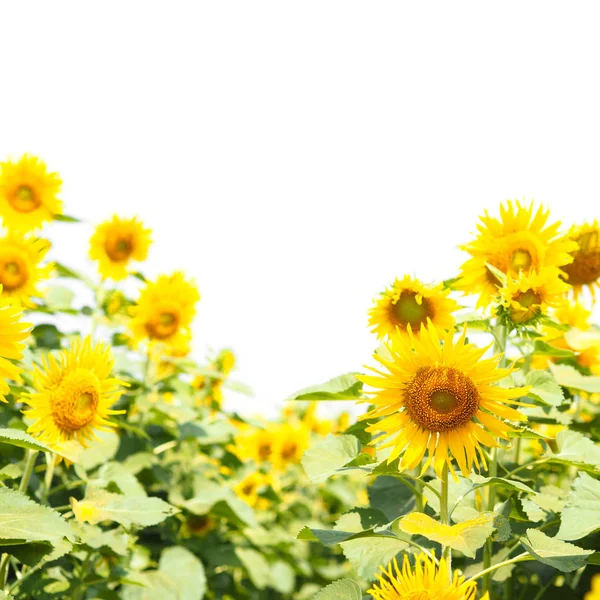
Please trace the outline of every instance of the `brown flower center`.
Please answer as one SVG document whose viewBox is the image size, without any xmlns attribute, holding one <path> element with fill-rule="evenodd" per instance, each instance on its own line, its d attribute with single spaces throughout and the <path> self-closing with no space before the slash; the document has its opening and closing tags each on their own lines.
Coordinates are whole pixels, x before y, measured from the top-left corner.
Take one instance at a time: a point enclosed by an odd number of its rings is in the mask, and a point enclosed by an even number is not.
<svg viewBox="0 0 600 600">
<path fill-rule="evenodd" d="M 159 311 L 155 317 L 146 323 L 146 329 L 151 337 L 159 339 L 165 339 L 176 333 L 179 326 L 179 315 L 169 311 Z"/>
<path fill-rule="evenodd" d="M 517 323 L 524 323 L 529 321 L 540 313 L 542 298 L 532 289 L 525 290 L 527 291 L 517 293 L 514 297 L 514 300 L 520 305 L 521 309 L 514 309 L 510 311 L 512 320 Z"/>
<path fill-rule="evenodd" d="M 410 324 L 412 331 L 419 330 L 421 324 L 426 324 L 427 318 L 433 318 L 434 313 L 430 303 L 427 299 L 422 298 L 420 303 L 417 301 L 415 293 L 410 291 L 403 291 L 397 301 L 391 304 L 392 320 L 396 322 L 404 328 Z"/>
<path fill-rule="evenodd" d="M 50 401 L 53 419 L 57 427 L 61 430 L 70 433 L 78 431 L 91 423 L 95 417 L 101 392 L 100 385 L 95 375 L 86 369 L 78 368 L 64 378 L 60 385 L 52 393 Z"/>
<path fill-rule="evenodd" d="M 577 286 L 592 284 L 600 278 L 600 246 L 598 243 L 599 232 L 593 231 L 581 235 L 576 240 L 579 245 L 579 250 L 572 254 L 574 259 L 572 263 L 561 267 L 567 275 L 567 282 L 572 285 Z"/>
<path fill-rule="evenodd" d="M 425 429 L 434 432 L 439 432 L 457 429 L 471 420 L 479 408 L 479 394 L 476 387 L 469 377 L 455 368 L 439 366 L 440 367 L 421 367 L 408 384 L 404 391 L 404 402 L 408 413 L 411 419 Z"/>
<path fill-rule="evenodd" d="M 29 213 L 37 209 L 42 204 L 41 200 L 32 187 L 28 185 L 20 185 L 7 197 L 10 204 L 16 211 L 24 213 Z"/>
<path fill-rule="evenodd" d="M 529 251 L 525 249 L 516 249 L 513 253 L 509 263 L 511 270 L 518 272 L 522 270 L 529 270 L 532 264 L 532 259 L 531 255 Z"/>
<path fill-rule="evenodd" d="M 29 278 L 29 276 L 26 265 L 16 257 L 12 257 L 5 260 L 0 260 L 0 282 L 7 291 L 12 291 L 21 288 L 26 283 Z"/>
<path fill-rule="evenodd" d="M 289 460 L 293 458 L 296 454 L 298 447 L 297 443 L 293 440 L 289 440 L 284 443 L 281 451 L 281 455 L 285 460 Z"/>
<path fill-rule="evenodd" d="M 118 237 L 114 239 L 106 239 L 105 248 L 107 254 L 112 261 L 119 262 L 125 261 L 129 259 L 133 251 L 134 247 L 132 239 L 129 237 Z"/>
<path fill-rule="evenodd" d="M 258 446 L 258 455 L 261 460 L 267 460 L 270 456 L 272 452 L 272 446 L 271 442 L 261 442 Z"/>
</svg>

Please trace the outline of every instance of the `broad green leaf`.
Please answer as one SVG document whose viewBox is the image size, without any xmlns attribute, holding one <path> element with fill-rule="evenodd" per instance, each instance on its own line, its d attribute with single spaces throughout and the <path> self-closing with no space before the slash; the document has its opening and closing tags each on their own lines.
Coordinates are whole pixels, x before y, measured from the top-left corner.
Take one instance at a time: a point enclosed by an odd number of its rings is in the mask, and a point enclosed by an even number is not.
<svg viewBox="0 0 600 600">
<path fill-rule="evenodd" d="M 581 433 L 569 430 L 563 430 L 558 433 L 556 437 L 556 443 L 559 451 L 550 455 L 553 461 L 563 462 L 568 464 L 581 465 L 589 465 L 595 467 L 595 469 L 600 469 L 600 446 Z"/>
<path fill-rule="evenodd" d="M 528 392 L 528 396 L 532 397 L 537 400 L 545 404 L 553 406 L 559 406 L 564 401 L 564 395 L 562 387 L 556 381 L 552 374 L 546 371 L 530 371 L 527 375 L 525 381 L 525 385 L 532 387 Z"/>
<path fill-rule="evenodd" d="M 115 456 L 118 450 L 120 442 L 119 436 L 115 431 L 109 430 L 95 432 L 99 439 L 88 442 L 88 446 L 81 452 L 76 463 L 88 472 L 96 467 L 109 461 Z"/>
<path fill-rule="evenodd" d="M 72 304 L 75 294 L 72 290 L 67 287 L 55 285 L 50 288 L 45 298 L 48 309 L 55 311 L 62 311 L 72 309 Z"/>
<path fill-rule="evenodd" d="M 283 561 L 279 560 L 271 564 L 271 587 L 283 594 L 289 595 L 294 592 L 296 579 L 294 571 L 290 565 Z"/>
<path fill-rule="evenodd" d="M 247 548 L 238 548 L 234 551 L 248 572 L 250 579 L 256 588 L 262 590 L 271 584 L 271 574 L 269 565 L 263 555 L 255 550 Z"/>
<path fill-rule="evenodd" d="M 585 550 L 567 542 L 562 541 L 556 538 L 551 538 L 541 531 L 533 529 L 528 529 L 526 533 L 527 537 L 521 538 L 521 543 L 532 556 L 538 561 L 553 567 L 562 572 L 571 572 L 586 565 L 588 557 L 594 552 L 591 550 Z"/>
<path fill-rule="evenodd" d="M 178 600 L 201 600 L 204 596 L 206 589 L 206 578 L 203 565 L 197 557 L 184 547 L 175 546 L 167 548 L 162 552 L 159 563 L 159 570 L 168 574 L 173 579 L 178 596 Z"/>
<path fill-rule="evenodd" d="M 21 477 L 22 472 L 18 465 L 13 463 L 11 463 L 0 469 L 0 480 L 12 479 L 16 479 Z"/>
<path fill-rule="evenodd" d="M 600 377 L 592 376 L 585 376 L 578 372 L 574 367 L 563 364 L 550 364 L 549 367 L 555 378 L 558 383 L 563 386 L 572 389 L 583 391 L 590 393 L 596 393 L 600 392 Z"/>
<path fill-rule="evenodd" d="M 103 530 L 99 527 L 92 525 L 79 523 L 73 519 L 70 523 L 83 544 L 95 549 L 99 549 L 103 547 L 108 548 L 118 555 L 125 556 L 128 554 L 128 548 L 131 540 L 130 536 L 119 528 L 110 530 Z"/>
<path fill-rule="evenodd" d="M 355 581 L 348 579 L 342 579 L 331 584 L 322 589 L 312 600 L 362 600 L 363 597 L 361 587 Z"/>
<path fill-rule="evenodd" d="M 73 461 L 77 460 L 79 456 L 81 445 L 74 443 L 65 443 L 51 447 L 21 430 L 9 428 L 0 428 L 0 443 L 4 443 L 19 447 L 33 450 L 53 453 Z"/>
<path fill-rule="evenodd" d="M 72 539 L 73 535 L 70 527 L 60 514 L 48 507 L 38 504 L 20 492 L 0 487 L 0 539 L 19 539 L 25 541 L 57 541 L 65 537 Z"/>
<path fill-rule="evenodd" d="M 470 479 L 475 484 L 472 489 L 478 489 L 485 486 L 494 485 L 530 494 L 535 494 L 535 490 L 521 482 L 498 477 L 484 477 L 475 473 L 470 475 Z"/>
<path fill-rule="evenodd" d="M 357 438 L 351 435 L 341 435 L 335 436 L 329 433 L 329 435 L 306 451 L 301 461 L 305 471 L 310 480 L 314 483 L 319 483 L 325 481 L 339 469 L 340 469 L 357 457 L 360 451 L 360 444 Z"/>
<path fill-rule="evenodd" d="M 376 479 L 368 489 L 368 493 L 371 507 L 381 511 L 387 517 L 388 521 L 392 521 L 401 516 L 408 513 L 414 509 L 415 503 L 415 497 L 413 491 L 398 478 L 389 476 L 381 476 Z"/>
<path fill-rule="evenodd" d="M 105 488 L 113 483 L 117 486 L 122 494 L 129 496 L 147 496 L 143 486 L 139 483 L 135 476 L 130 473 L 122 464 L 115 462 L 109 462 L 101 466 L 96 477 L 92 482 L 96 486 Z"/>
<path fill-rule="evenodd" d="M 62 222 L 73 223 L 80 223 L 81 221 L 80 219 L 70 216 L 63 214 L 55 214 L 52 216 L 53 220 Z"/>
<path fill-rule="evenodd" d="M 565 540 L 576 540 L 587 536 L 600 528 L 600 482 L 581 471 L 572 486 L 566 505 L 562 512 L 561 524 L 556 537 Z"/>
<path fill-rule="evenodd" d="M 34 542 L 18 545 L 3 546 L 0 540 L 0 553 L 7 553 L 15 557 L 22 563 L 28 566 L 34 566 L 53 552 L 54 546 L 49 542 Z"/>
<path fill-rule="evenodd" d="M 128 579 L 133 583 L 123 586 L 120 592 L 120 597 L 124 600 L 179 600 L 176 584 L 171 574 L 168 574 L 160 570 L 149 570 L 142 572 L 129 574 Z"/>
<path fill-rule="evenodd" d="M 410 535 L 421 535 L 432 541 L 448 546 L 463 553 L 468 557 L 474 558 L 477 550 L 482 547 L 497 527 L 495 523 L 497 515 L 493 513 L 482 513 L 476 518 L 453 525 L 442 525 L 429 516 L 423 513 L 412 513 L 400 519 L 398 526 L 401 531 Z"/>
<path fill-rule="evenodd" d="M 575 358 L 575 354 L 572 350 L 558 348 L 541 340 L 536 340 L 534 348 L 534 352 L 536 355 L 549 356 L 560 358 Z"/>
<path fill-rule="evenodd" d="M 362 393 L 363 383 L 357 379 L 355 373 L 348 373 L 332 379 L 322 384 L 312 386 L 303 389 L 293 394 L 285 400 L 289 401 L 294 400 L 298 401 L 341 400 L 355 400 L 362 397 Z"/>
<path fill-rule="evenodd" d="M 531 496 L 531 501 L 548 513 L 552 513 L 559 514 L 562 510 L 566 501 L 567 492 L 559 487 L 551 485 L 546 485 L 541 487 L 539 492 L 536 494 Z"/>
</svg>

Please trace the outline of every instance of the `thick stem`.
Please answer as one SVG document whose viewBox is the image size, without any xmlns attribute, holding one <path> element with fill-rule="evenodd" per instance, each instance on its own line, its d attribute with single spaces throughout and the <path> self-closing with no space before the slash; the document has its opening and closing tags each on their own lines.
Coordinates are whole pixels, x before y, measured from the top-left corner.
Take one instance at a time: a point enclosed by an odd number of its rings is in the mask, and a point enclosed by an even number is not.
<svg viewBox="0 0 600 600">
<path fill-rule="evenodd" d="M 447 462 L 443 467 L 441 482 L 440 513 L 440 517 L 442 525 L 449 525 L 448 496 L 448 472 L 449 470 Z M 450 546 L 442 546 L 442 557 L 445 561 L 448 569 L 449 581 L 452 582 L 452 569 L 451 562 L 452 558 Z"/>
</svg>

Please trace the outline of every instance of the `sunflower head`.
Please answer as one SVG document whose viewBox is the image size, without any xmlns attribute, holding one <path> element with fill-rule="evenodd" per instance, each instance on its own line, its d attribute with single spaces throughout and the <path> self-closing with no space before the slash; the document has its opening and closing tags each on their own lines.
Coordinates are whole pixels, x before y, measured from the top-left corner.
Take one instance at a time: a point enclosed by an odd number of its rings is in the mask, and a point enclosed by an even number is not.
<svg viewBox="0 0 600 600">
<path fill-rule="evenodd" d="M 482 446 L 493 447 L 498 445 L 496 437 L 507 439 L 514 429 L 503 419 L 523 421 L 527 418 L 507 404 L 519 404 L 512 399 L 521 396 L 524 390 L 502 388 L 494 385 L 510 373 L 509 369 L 498 368 L 499 357 L 481 359 L 486 350 L 465 342 L 466 328 L 455 343 L 452 331 L 446 334 L 442 344 L 431 321 L 427 327 L 422 326 L 420 337 L 396 338 L 388 347 L 389 357 L 385 358 L 375 354 L 374 358 L 384 367 L 385 371 L 373 369 L 378 375 L 358 377 L 365 383 L 375 388 L 369 401 L 375 407 L 361 419 L 376 420 L 366 430 L 378 435 L 375 441 L 383 448 L 392 448 L 388 463 L 402 455 L 399 465 L 401 470 L 415 468 L 428 453 L 428 458 L 423 467 L 423 473 L 432 461 L 437 475 L 441 476 L 443 468 L 447 464 L 453 473 L 452 458 L 456 460 L 463 474 L 468 475 L 473 467 L 486 466 Z"/>
<path fill-rule="evenodd" d="M 251 428 L 243 428 L 242 432 L 234 438 L 234 445 L 231 450 L 243 461 L 252 460 L 258 463 L 263 463 L 272 460 L 274 450 L 276 443 L 276 436 L 273 428 L 263 429 Z"/>
<path fill-rule="evenodd" d="M 54 214 L 62 214 L 62 202 L 57 198 L 62 182 L 57 173 L 48 172 L 45 164 L 38 158 L 26 154 L 17 161 L 0 162 L 0 213 L 5 226 L 10 229 L 28 231 L 41 227 L 44 222 L 52 220 Z"/>
<path fill-rule="evenodd" d="M 103 279 L 109 278 L 115 280 L 122 280 L 128 276 L 131 262 L 135 261 L 139 262 L 146 259 L 151 241 L 151 230 L 144 228 L 142 223 L 135 217 L 131 219 L 122 219 L 115 215 L 112 219 L 98 226 L 90 241 L 90 258 L 98 262 L 98 267 Z"/>
<path fill-rule="evenodd" d="M 310 429 L 304 424 L 292 425 L 288 423 L 284 423 L 278 427 L 275 433 L 275 441 L 271 458 L 275 468 L 281 471 L 285 470 L 289 464 L 294 464 L 299 463 L 310 442 Z"/>
<path fill-rule="evenodd" d="M 596 220 L 592 223 L 572 227 L 565 239 L 577 244 L 577 248 L 571 253 L 574 260 L 563 268 L 568 282 L 573 288 L 573 293 L 576 300 L 586 286 L 595 296 L 595 288 L 600 287 L 600 226 Z"/>
<path fill-rule="evenodd" d="M 5 395 L 11 392 L 6 380 L 12 380 L 18 383 L 21 382 L 20 374 L 23 370 L 10 361 L 14 360 L 20 361 L 23 357 L 23 353 L 26 345 L 24 341 L 29 335 L 33 325 L 30 323 L 25 323 L 21 321 L 22 314 L 20 310 L 3 302 L 0 305 L 0 331 L 2 331 L 0 349 L 0 402 L 6 402 Z M 0 293 L 3 299 L 4 293 L 0 284 Z"/>
<path fill-rule="evenodd" d="M 184 338 L 189 339 L 190 334 L 189 327 L 195 314 L 195 306 L 200 298 L 196 285 L 185 280 L 184 275 L 179 272 L 169 276 L 165 275 L 159 276 L 155 282 L 148 282 L 142 291 L 136 305 L 130 308 L 132 318 L 129 325 L 136 342 L 146 339 L 172 346 L 178 346 L 182 344 Z"/>
<path fill-rule="evenodd" d="M 541 205 L 535 211 L 533 202 L 526 206 L 517 201 L 507 201 L 500 209 L 500 218 L 491 217 L 486 211 L 478 227 L 479 233 L 474 241 L 461 247 L 472 256 L 461 266 L 461 278 L 455 287 L 467 293 L 479 295 L 478 306 L 488 306 L 497 296 L 502 283 L 487 265 L 491 265 L 509 277 L 518 277 L 519 273 L 538 272 L 547 267 L 561 268 L 573 261 L 571 254 L 577 247 L 576 243 L 559 235 L 560 222 L 548 224 L 549 214 Z"/>
<path fill-rule="evenodd" d="M 35 392 L 26 395 L 22 398 L 31 407 L 25 411 L 26 417 L 34 421 L 27 430 L 51 445 L 65 441 L 74 440 L 85 446 L 88 440 L 96 439 L 95 432 L 114 425 L 108 420 L 109 416 L 124 412 L 109 409 L 123 393 L 123 382 L 110 376 L 114 362 L 110 347 L 102 343 L 93 344 L 89 337 L 82 341 L 77 340 L 70 349 L 61 351 L 56 355 L 44 356 L 42 369 L 36 368 L 33 375 Z"/>
<path fill-rule="evenodd" d="M 257 471 L 247 476 L 234 486 L 234 491 L 239 498 L 250 505 L 257 508 L 263 508 L 268 504 L 268 500 L 260 495 L 272 482 L 271 476 Z"/>
<path fill-rule="evenodd" d="M 402 280 L 396 279 L 392 285 L 383 292 L 375 302 L 375 306 L 369 311 L 369 324 L 380 339 L 393 337 L 397 335 L 407 336 L 409 326 L 414 331 L 419 331 L 421 324 L 425 324 L 429 318 L 439 329 L 449 329 L 453 327 L 454 321 L 451 313 L 458 308 L 456 301 L 448 297 L 449 291 L 440 286 L 428 286 L 407 275 Z"/>
<path fill-rule="evenodd" d="M 47 279 L 51 276 L 53 268 L 52 264 L 41 265 L 41 263 L 51 245 L 48 241 L 32 237 L 27 237 L 17 232 L 10 232 L 0 239 L 0 283 L 4 287 L 3 299 L 16 306 L 22 306 L 29 307 L 34 306 L 30 298 L 42 296 L 38 287 L 39 283 Z"/>
<path fill-rule="evenodd" d="M 378 576 L 378 581 L 368 592 L 374 600 L 476 600 L 477 582 L 466 582 L 464 576 L 455 571 L 452 579 L 450 580 L 449 566 L 443 557 L 437 566 L 430 554 L 422 553 L 415 557 L 415 564 L 413 569 L 406 553 L 401 570 L 395 557 L 386 569 L 381 568 L 382 574 Z"/>
</svg>

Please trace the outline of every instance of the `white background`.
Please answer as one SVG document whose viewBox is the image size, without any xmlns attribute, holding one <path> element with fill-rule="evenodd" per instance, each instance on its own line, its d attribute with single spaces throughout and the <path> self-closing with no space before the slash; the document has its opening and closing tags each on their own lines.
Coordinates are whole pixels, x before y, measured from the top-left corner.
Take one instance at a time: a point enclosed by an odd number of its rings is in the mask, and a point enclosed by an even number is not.
<svg viewBox="0 0 600 600">
<path fill-rule="evenodd" d="M 0 157 L 36 153 L 63 176 L 65 212 L 86 220 L 83 226 L 52 225 L 54 256 L 79 269 L 91 269 L 86 250 L 93 225 L 113 215 L 139 215 L 154 231 L 155 242 L 144 271 L 150 276 L 180 268 L 196 279 L 203 295 L 194 327 L 196 356 L 202 358 L 209 347 L 232 346 L 240 360 L 236 377 L 254 388 L 255 398 L 228 397 L 231 405 L 249 412 L 272 413 L 289 392 L 361 367 L 375 346 L 365 317 L 374 295 L 395 277 L 410 272 L 430 282 L 453 276 L 464 257 L 456 246 L 469 240 L 479 214 L 508 198 L 534 198 L 550 207 L 555 218 L 570 222 L 598 216 L 600 192 L 600 111 L 598 5 L 593 2 L 395 2 L 312 1 L 120 2 L 7 2 L 0 4 Z"/>
</svg>

